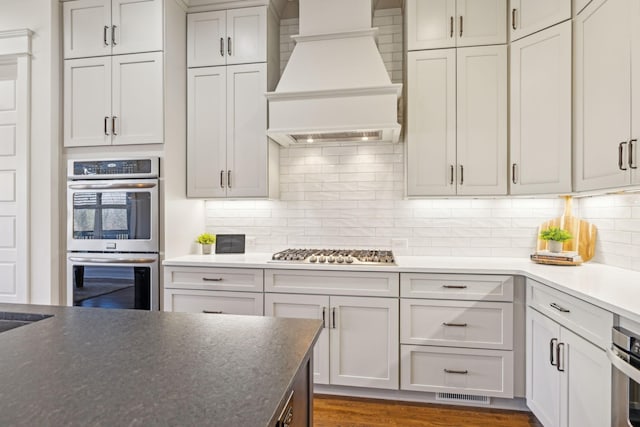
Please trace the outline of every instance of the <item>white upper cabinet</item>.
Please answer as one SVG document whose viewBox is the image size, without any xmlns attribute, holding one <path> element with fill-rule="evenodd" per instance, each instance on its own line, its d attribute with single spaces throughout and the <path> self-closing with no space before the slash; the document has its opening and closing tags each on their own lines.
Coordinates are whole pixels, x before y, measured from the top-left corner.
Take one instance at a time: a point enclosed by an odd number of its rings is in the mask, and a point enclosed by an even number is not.
<svg viewBox="0 0 640 427">
<path fill-rule="evenodd" d="M 511 194 L 537 194 L 571 192 L 571 114 L 572 42 L 571 22 L 568 21 L 512 43 L 510 59 L 511 86 L 510 119 L 510 154 Z"/>
<path fill-rule="evenodd" d="M 636 0 L 594 0 L 575 18 L 575 82 L 575 122 L 574 182 L 576 191 L 621 187 L 639 181 L 636 173 L 638 144 L 635 140 L 640 132 L 636 105 L 631 102 L 638 102 L 638 87 L 640 76 L 631 66 L 638 63 L 638 54 L 640 14 Z"/>
<path fill-rule="evenodd" d="M 64 61 L 64 143 L 65 147 L 112 145 L 162 143 L 164 138 L 163 81 L 163 54 L 159 52 L 141 54 L 77 59 Z"/>
<path fill-rule="evenodd" d="M 163 50 L 163 5 L 162 0 L 76 0 L 63 2 L 64 46 L 64 59 L 132 53 L 158 51 Z"/>
<path fill-rule="evenodd" d="M 631 66 L 634 71 L 632 83 L 632 104 L 631 109 L 632 113 L 632 130 L 630 144 L 631 152 L 629 158 L 631 173 L 631 183 L 634 185 L 640 185 L 640 169 L 638 169 L 638 164 L 640 160 L 638 153 L 640 149 L 638 142 L 640 139 L 640 77 L 638 71 L 640 68 L 640 2 L 634 0 L 631 4 L 631 11 L 630 15 L 632 22 L 631 28 L 632 36 L 631 46 L 632 50 Z"/>
<path fill-rule="evenodd" d="M 507 186 L 507 78 L 506 45 L 467 48 L 408 52 L 408 113 L 407 136 L 408 164 L 408 196 L 458 195 L 491 195 L 506 194 Z"/>
<path fill-rule="evenodd" d="M 407 40 L 408 51 L 417 50 L 463 46 L 498 44 L 506 43 L 506 0 L 407 0 L 406 4 Z"/>
<path fill-rule="evenodd" d="M 571 18 L 571 0 L 511 0 L 510 23 L 510 38 L 513 41 Z"/>
<path fill-rule="evenodd" d="M 259 6 L 237 9 L 189 14 L 187 18 L 187 59 L 188 67 L 196 67 L 264 62 L 267 60 L 267 7 Z"/>
<path fill-rule="evenodd" d="M 267 88 L 266 63 L 219 67 L 207 67 L 188 70 L 188 124 L 187 147 L 188 157 L 187 194 L 191 197 L 268 197 L 268 192 L 267 166 L 268 168 L 269 146 L 266 134 L 267 102 L 264 94 Z"/>
</svg>

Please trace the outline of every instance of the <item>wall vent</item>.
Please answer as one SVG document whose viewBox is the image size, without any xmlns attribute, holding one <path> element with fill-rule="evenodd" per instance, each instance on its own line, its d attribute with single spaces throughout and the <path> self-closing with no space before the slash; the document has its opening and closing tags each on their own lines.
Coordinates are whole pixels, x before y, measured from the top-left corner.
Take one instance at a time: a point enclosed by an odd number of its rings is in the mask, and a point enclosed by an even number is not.
<svg viewBox="0 0 640 427">
<path fill-rule="evenodd" d="M 459 403 L 467 403 L 489 405 L 490 403 L 490 397 L 464 394 L 454 393 L 436 393 L 436 401 L 443 401 Z"/>
</svg>

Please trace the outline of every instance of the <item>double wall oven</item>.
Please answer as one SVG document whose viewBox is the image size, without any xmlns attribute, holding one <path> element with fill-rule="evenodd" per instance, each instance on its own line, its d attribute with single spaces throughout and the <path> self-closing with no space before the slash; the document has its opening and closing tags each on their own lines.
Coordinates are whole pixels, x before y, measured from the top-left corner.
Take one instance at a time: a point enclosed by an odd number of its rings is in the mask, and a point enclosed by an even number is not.
<svg viewBox="0 0 640 427">
<path fill-rule="evenodd" d="M 612 347 L 607 351 L 613 367 L 612 402 L 613 407 L 612 422 L 612 427 L 640 427 L 640 334 L 620 326 L 615 326 L 612 331 Z"/>
<path fill-rule="evenodd" d="M 67 305 L 90 307 L 159 310 L 159 158 L 145 158 L 106 160 L 69 160 L 67 179 Z"/>
</svg>

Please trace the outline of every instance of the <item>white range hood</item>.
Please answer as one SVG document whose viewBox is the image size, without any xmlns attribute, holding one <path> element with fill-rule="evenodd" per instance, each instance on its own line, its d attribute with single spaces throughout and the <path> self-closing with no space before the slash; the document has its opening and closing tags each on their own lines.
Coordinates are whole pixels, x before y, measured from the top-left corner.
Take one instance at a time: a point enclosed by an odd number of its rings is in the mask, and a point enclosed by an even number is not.
<svg viewBox="0 0 640 427">
<path fill-rule="evenodd" d="M 371 0 L 300 0 L 300 34 L 294 37 L 296 45 L 275 91 L 266 94 L 269 105 L 269 123 L 267 135 L 277 142 L 285 146 L 298 143 L 340 141 L 375 141 L 398 142 L 401 127 L 397 121 L 398 100 L 402 88 L 402 84 L 392 84 L 375 42 L 376 30 L 371 28 L 372 8 Z"/>
</svg>

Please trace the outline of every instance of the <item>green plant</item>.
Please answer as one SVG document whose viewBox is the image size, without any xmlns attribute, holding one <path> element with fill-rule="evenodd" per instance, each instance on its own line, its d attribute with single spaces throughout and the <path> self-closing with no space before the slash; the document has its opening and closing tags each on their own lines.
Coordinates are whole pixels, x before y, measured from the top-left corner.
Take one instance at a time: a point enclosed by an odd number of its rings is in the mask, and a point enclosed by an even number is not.
<svg viewBox="0 0 640 427">
<path fill-rule="evenodd" d="M 572 234 L 566 230 L 551 226 L 547 229 L 543 230 L 539 235 L 540 239 L 548 241 L 549 240 L 561 242 L 567 241 L 573 238 Z"/>
<path fill-rule="evenodd" d="M 206 232 L 199 235 L 196 240 L 197 243 L 205 245 L 207 244 L 211 244 L 215 243 L 216 239 L 216 236 L 212 234 Z"/>
</svg>

